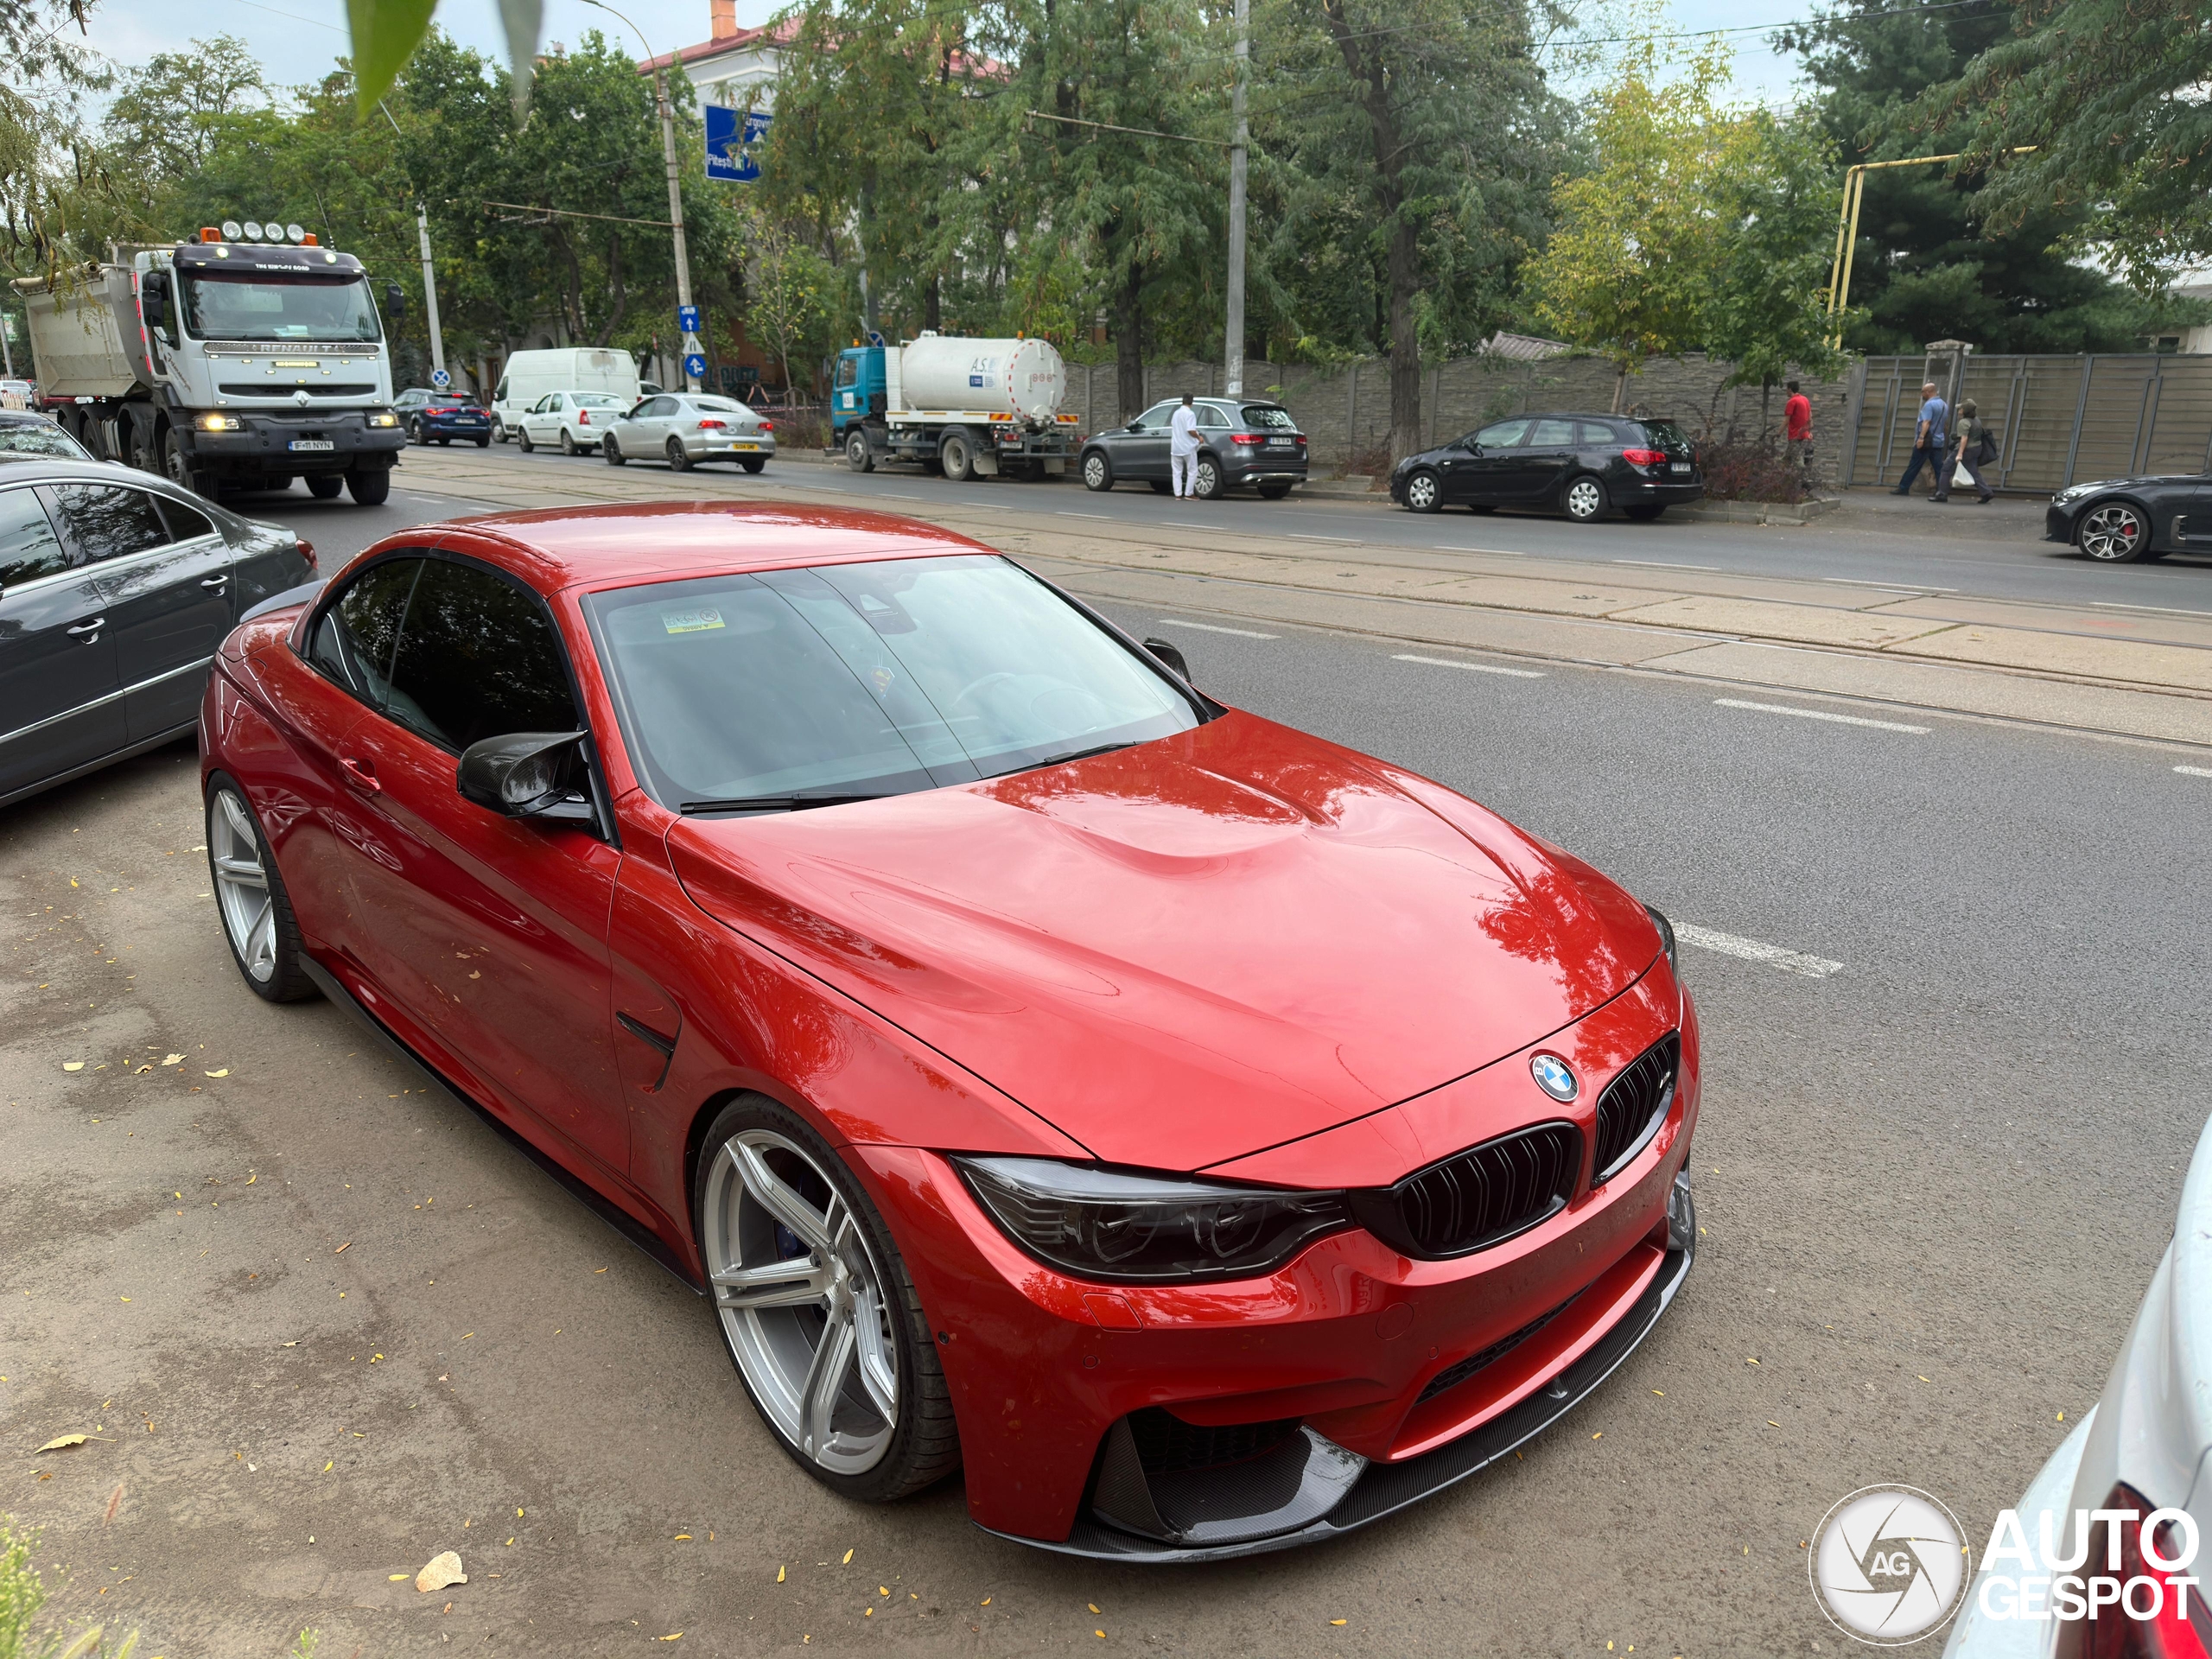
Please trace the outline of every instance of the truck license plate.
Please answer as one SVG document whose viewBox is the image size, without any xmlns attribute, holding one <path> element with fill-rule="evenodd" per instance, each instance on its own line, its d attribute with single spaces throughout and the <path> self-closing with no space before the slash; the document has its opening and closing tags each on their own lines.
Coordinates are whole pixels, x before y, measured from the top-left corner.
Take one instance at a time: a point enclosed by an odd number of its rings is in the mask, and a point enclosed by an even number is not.
<svg viewBox="0 0 2212 1659">
<path fill-rule="evenodd" d="M 327 452 L 334 450 L 335 445 L 334 441 L 324 439 L 300 439 L 289 442 L 288 448 L 292 452 Z"/>
</svg>

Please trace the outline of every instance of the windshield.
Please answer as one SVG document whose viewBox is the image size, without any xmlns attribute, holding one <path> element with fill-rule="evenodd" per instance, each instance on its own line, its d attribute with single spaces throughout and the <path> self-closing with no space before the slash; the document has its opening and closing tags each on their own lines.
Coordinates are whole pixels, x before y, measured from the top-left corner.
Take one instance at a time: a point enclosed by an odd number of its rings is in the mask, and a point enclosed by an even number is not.
<svg viewBox="0 0 2212 1659">
<path fill-rule="evenodd" d="M 652 793 L 665 804 L 816 793 L 873 795 L 906 792 L 1021 770 L 1082 750 L 1149 741 L 1195 727 L 1198 713 L 1174 685 L 1026 572 L 992 555 L 910 559 L 702 578 L 600 593 L 588 601 L 600 651 L 615 689 L 625 735 Z"/>
<path fill-rule="evenodd" d="M 60 428 L 45 421 L 0 421 L 0 453 L 39 454 L 89 461 L 92 457 Z"/>
<path fill-rule="evenodd" d="M 381 333 L 364 280 L 357 276 L 343 281 L 259 280 L 247 276 L 194 274 L 183 278 L 185 324 L 189 334 L 201 340 L 316 342 L 376 341 Z"/>
<path fill-rule="evenodd" d="M 1284 430 L 1294 429 L 1295 423 L 1288 411 L 1278 406 L 1258 404 L 1247 404 L 1242 410 L 1243 419 L 1249 426 Z"/>
</svg>

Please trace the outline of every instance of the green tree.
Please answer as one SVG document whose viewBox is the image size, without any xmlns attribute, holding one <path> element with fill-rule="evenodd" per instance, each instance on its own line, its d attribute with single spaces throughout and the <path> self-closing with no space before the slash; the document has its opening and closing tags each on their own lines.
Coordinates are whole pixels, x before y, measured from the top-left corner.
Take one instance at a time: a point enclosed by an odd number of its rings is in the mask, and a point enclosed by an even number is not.
<svg viewBox="0 0 2212 1659">
<path fill-rule="evenodd" d="M 86 102 L 112 86 L 111 70 L 89 43 L 90 0 L 0 0 L 0 261 L 10 273 L 56 273 L 99 251 L 105 234 L 131 233 L 137 223 L 131 194 L 121 181 L 128 169 L 114 168 L 85 122 Z"/>
<path fill-rule="evenodd" d="M 740 232 L 744 245 L 744 313 L 749 335 L 781 365 L 785 386 L 796 391 L 799 383 L 792 372 L 794 357 L 807 369 L 806 382 L 812 385 L 815 363 L 830 352 L 850 301 L 846 273 L 755 206 L 741 208 Z"/>
<path fill-rule="evenodd" d="M 143 188 L 156 191 L 163 182 L 191 174 L 205 164 L 228 118 L 268 101 L 270 92 L 261 66 L 241 39 L 224 34 L 211 40 L 194 40 L 190 53 L 162 53 L 118 76 L 118 92 L 103 121 L 103 136 L 109 148 L 134 157 L 136 177 Z"/>
<path fill-rule="evenodd" d="M 1802 118 L 1783 119 L 1755 109 L 1730 122 L 1720 158 L 1719 252 L 1705 296 L 1700 333 L 1706 350 L 1735 364 L 1731 383 L 1761 386 L 1763 417 L 1766 395 L 1792 368 L 1826 378 L 1837 373 L 1845 359 L 1832 343 L 1836 321 L 1826 309 L 1834 235 L 1841 195 L 1833 145 L 1814 123 Z"/>
</svg>

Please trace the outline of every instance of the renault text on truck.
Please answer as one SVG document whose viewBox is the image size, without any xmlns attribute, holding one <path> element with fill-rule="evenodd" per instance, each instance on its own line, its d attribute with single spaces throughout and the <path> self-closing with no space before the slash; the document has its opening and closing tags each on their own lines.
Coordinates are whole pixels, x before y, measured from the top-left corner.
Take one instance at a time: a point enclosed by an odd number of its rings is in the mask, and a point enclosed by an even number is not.
<svg viewBox="0 0 2212 1659">
<path fill-rule="evenodd" d="M 362 264 L 353 256 L 324 248 L 293 226 L 291 245 L 271 226 L 264 242 L 245 240 L 230 224 L 168 247 L 113 247 L 110 261 L 15 283 L 25 300 L 43 406 L 94 454 L 126 461 L 212 498 L 225 488 L 283 488 L 300 476 L 319 499 L 346 490 L 363 505 L 384 502 L 404 434 L 392 404 L 388 346 Z"/>
<path fill-rule="evenodd" d="M 1077 416 L 1060 412 L 1068 385 L 1064 362 L 1055 348 L 1042 340 L 942 337 L 927 331 L 902 346 L 857 345 L 840 353 L 831 395 L 831 431 L 854 471 L 868 471 L 887 460 L 915 462 L 957 481 L 1003 474 L 1023 478 L 1063 474 L 1080 440 Z"/>
</svg>

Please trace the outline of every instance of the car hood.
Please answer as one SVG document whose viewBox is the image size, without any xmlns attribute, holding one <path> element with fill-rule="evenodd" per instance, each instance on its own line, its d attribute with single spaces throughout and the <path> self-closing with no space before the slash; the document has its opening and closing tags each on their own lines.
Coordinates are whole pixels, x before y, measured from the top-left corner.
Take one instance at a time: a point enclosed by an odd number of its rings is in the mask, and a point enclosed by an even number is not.
<svg viewBox="0 0 2212 1659">
<path fill-rule="evenodd" d="M 2185 474 L 2182 475 L 2138 475 L 2095 480 L 2069 486 L 2058 493 L 2069 494 L 2072 500 L 2081 500 L 2100 493 L 2120 489 L 2138 489 L 2151 486 L 2170 486 L 2212 488 L 2212 476 Z"/>
<path fill-rule="evenodd" d="M 1435 784 L 1254 716 L 1234 712 L 1190 732 L 1120 753 L 982 783 L 770 817 L 682 820 L 668 834 L 672 865 L 696 904 L 968 1068 L 1110 1162 L 1192 1170 L 1336 1126 L 1461 1077 L 1580 1018 L 1629 986 L 1656 956 L 1657 934 L 1638 905 L 1610 882 Z"/>
</svg>

